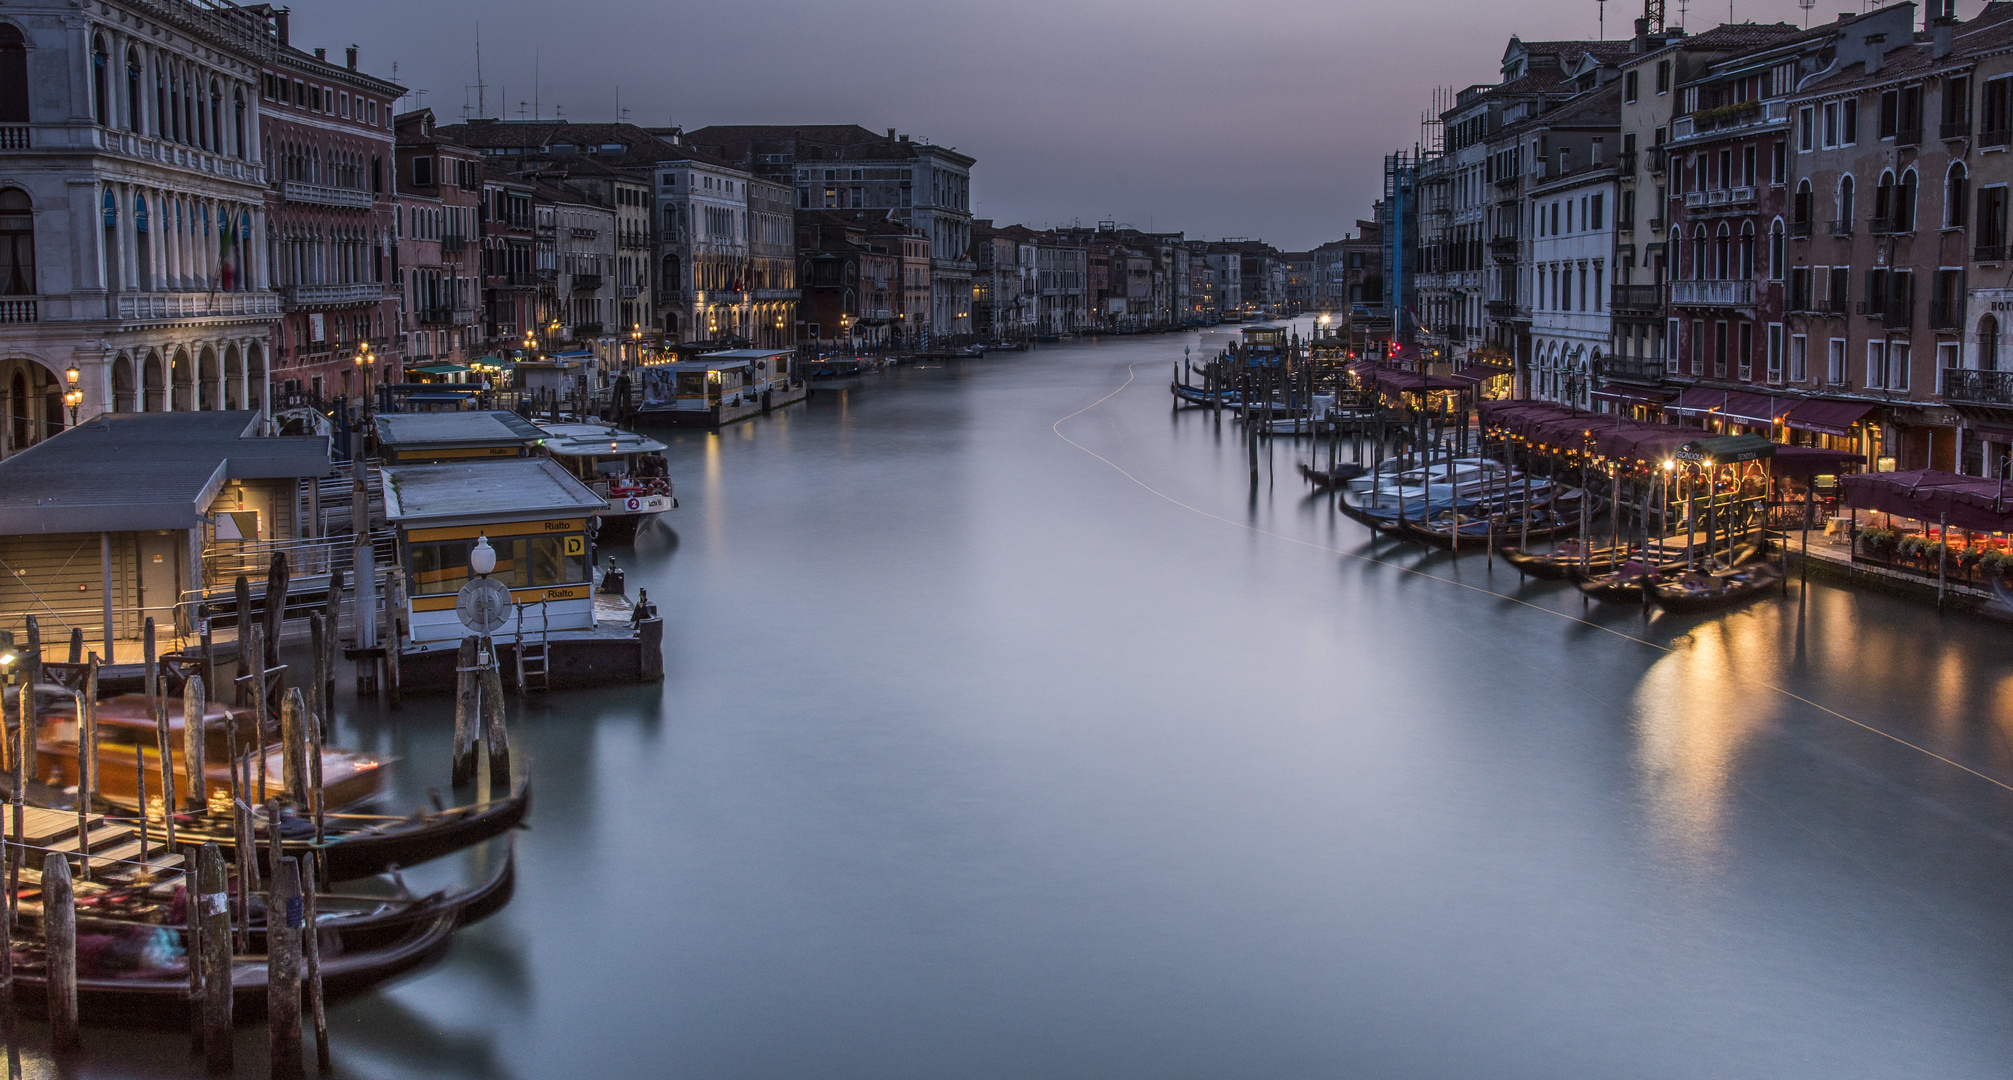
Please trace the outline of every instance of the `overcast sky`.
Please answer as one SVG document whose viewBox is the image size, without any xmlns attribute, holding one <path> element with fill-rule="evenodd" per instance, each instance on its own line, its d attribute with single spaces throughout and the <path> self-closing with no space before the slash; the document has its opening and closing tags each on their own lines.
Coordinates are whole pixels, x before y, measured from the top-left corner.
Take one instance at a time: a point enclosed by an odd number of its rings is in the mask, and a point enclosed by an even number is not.
<svg viewBox="0 0 2013 1080">
<path fill-rule="evenodd" d="M 1494 82 L 1506 40 L 1596 37 L 1597 0 L 1020 0 L 1004 3 L 946 3 L 941 0 L 723 0 L 671 3 L 656 0 L 293 0 L 293 43 L 304 48 L 361 45 L 363 67 L 406 85 L 446 123 L 474 109 L 478 20 L 489 115 L 531 116 L 536 67 L 538 111 L 582 121 L 615 120 L 617 104 L 639 124 L 856 123 L 880 131 L 890 127 L 976 156 L 973 196 L 977 215 L 1037 227 L 1103 219 L 1208 238 L 1249 235 L 1292 250 L 1343 236 L 1381 191 L 1382 154 L 1417 142 L 1434 87 Z M 1797 0 L 1732 0 L 1740 21 L 1804 21 Z M 1695 31 L 1727 20 L 1727 2 L 1690 3 L 1685 23 Z M 1617 0 L 1607 5 L 1608 36 L 1626 36 L 1642 2 Z M 1817 0 L 1813 22 L 1863 8 L 1860 0 Z M 1975 15 L 1984 0 L 1960 0 L 1959 16 Z M 1673 23 L 1681 0 L 1666 0 Z"/>
</svg>

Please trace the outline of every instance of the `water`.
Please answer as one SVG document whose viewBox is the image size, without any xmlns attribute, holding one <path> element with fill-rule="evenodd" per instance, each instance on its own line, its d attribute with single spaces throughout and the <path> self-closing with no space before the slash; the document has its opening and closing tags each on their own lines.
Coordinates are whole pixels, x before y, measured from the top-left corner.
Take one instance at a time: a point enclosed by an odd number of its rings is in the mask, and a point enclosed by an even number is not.
<svg viewBox="0 0 2013 1080">
<path fill-rule="evenodd" d="M 1646 621 L 1638 610 L 1585 612 L 1576 592 L 1462 558 L 1379 542 L 1305 492 L 1286 442 L 1254 494 L 1233 425 L 1170 410 L 1165 380 L 1188 338 L 1157 335 L 900 372 L 720 434 L 679 436 L 670 457 L 683 508 L 616 555 L 667 614 L 663 686 L 553 695 L 522 712 L 512 738 L 532 759 L 538 794 L 512 906 L 462 937 L 446 965 L 332 1013 L 340 1072 L 369 1077 L 1793 1077 L 2003 1077 L 2013 1049 L 2013 748 L 2007 629 L 1897 600 L 1821 586 L 1719 617 Z M 344 738 L 398 754 L 406 798 L 447 776 L 448 701 L 426 698 L 382 718 L 350 705 Z M 180 1039 L 87 1033 L 104 1074 L 186 1072 Z M 257 1061 L 264 1032 L 245 1031 L 240 1060 Z"/>
</svg>

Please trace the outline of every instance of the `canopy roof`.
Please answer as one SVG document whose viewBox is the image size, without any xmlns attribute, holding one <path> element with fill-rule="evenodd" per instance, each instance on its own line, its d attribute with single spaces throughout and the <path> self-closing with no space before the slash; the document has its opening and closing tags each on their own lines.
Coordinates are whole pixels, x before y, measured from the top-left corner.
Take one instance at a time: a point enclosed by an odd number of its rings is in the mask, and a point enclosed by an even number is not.
<svg viewBox="0 0 2013 1080">
<path fill-rule="evenodd" d="M 1617 414 L 1593 414 L 1547 401 L 1481 401 L 1477 410 L 1484 425 L 1503 429 L 1534 443 L 1565 450 L 1587 449 L 1606 457 L 1652 465 L 1677 457 L 1686 446 L 1705 447 L 1694 452 L 1722 463 L 1763 458 L 1773 455 L 1776 460 L 1770 471 L 1787 477 L 1834 473 L 1842 466 L 1864 463 L 1858 455 L 1776 444 L 1759 435 L 1715 436 L 1699 429 L 1641 421 Z"/>
<path fill-rule="evenodd" d="M 1841 494 L 1846 503 L 1857 508 L 1883 512 L 1931 522 L 1944 521 L 1957 528 L 1997 532 L 2013 532 L 2013 489 L 1994 479 L 1963 476 L 1937 470 L 1917 470 L 1906 472 L 1865 473 L 1840 477 Z"/>
</svg>

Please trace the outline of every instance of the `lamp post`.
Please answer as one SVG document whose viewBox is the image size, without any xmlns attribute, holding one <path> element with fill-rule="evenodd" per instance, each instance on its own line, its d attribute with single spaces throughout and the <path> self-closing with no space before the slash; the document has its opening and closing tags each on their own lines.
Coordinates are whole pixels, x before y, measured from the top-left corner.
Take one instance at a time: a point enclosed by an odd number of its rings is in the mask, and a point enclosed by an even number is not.
<svg viewBox="0 0 2013 1080">
<path fill-rule="evenodd" d="M 81 372 L 73 363 L 65 372 L 66 391 L 63 396 L 63 400 L 69 411 L 71 426 L 76 426 L 79 410 L 83 399 L 80 383 Z"/>
</svg>

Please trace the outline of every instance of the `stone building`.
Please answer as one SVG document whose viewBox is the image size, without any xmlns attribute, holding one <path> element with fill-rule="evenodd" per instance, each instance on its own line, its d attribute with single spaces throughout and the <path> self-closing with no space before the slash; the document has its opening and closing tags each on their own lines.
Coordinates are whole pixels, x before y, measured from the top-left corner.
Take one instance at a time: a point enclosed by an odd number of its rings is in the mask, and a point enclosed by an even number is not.
<svg viewBox="0 0 2013 1080">
<path fill-rule="evenodd" d="M 483 355 L 482 329 L 476 325 L 482 286 L 479 228 L 482 198 L 482 160 L 474 151 L 439 136 L 431 109 L 421 109 L 395 117 L 398 208 L 395 215 L 399 249 L 393 283 L 401 295 L 401 327 L 408 366 L 465 366 Z"/>
<path fill-rule="evenodd" d="M 41 441 L 68 421 L 69 372 L 75 370 L 78 420 L 106 411 L 254 408 L 267 404 L 272 323 L 281 311 L 271 280 L 265 159 L 260 143 L 262 59 L 275 49 L 270 28 L 251 15 L 172 0 L 77 5 L 30 0 L 0 7 L 0 250 L 6 255 L 0 297 L 0 457 Z"/>
</svg>

